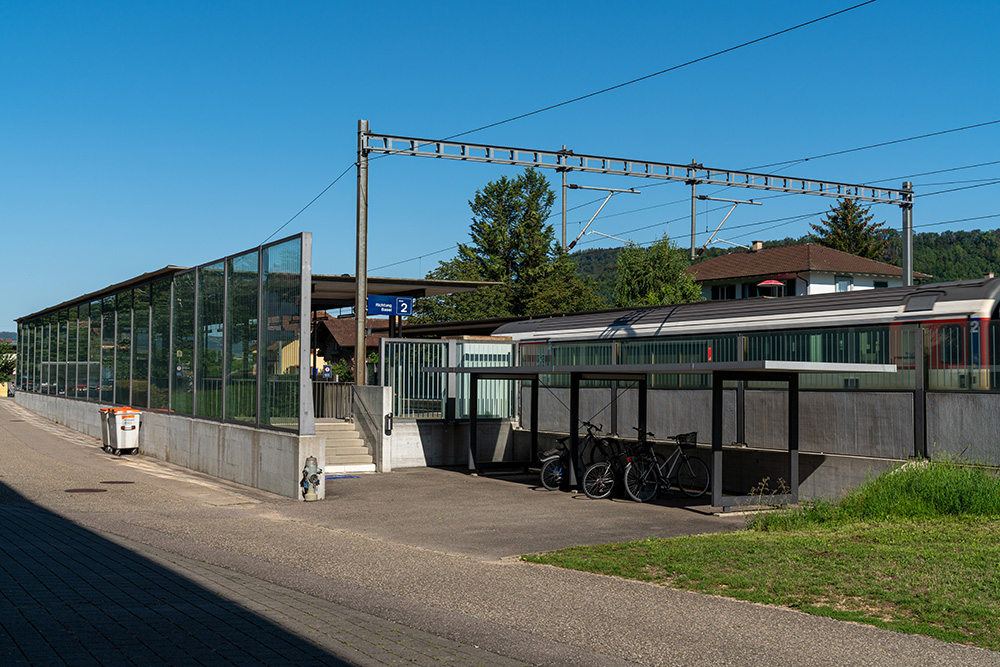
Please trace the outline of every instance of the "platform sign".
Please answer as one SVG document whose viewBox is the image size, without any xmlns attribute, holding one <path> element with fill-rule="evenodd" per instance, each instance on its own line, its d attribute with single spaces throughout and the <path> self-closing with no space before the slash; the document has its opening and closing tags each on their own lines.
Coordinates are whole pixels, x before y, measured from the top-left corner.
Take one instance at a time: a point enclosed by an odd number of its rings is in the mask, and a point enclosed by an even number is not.
<svg viewBox="0 0 1000 667">
<path fill-rule="evenodd" d="M 395 302 L 394 315 L 405 317 L 412 315 L 414 298 L 410 297 L 395 297 Z"/>
<path fill-rule="evenodd" d="M 388 316 L 393 315 L 405 317 L 412 315 L 413 309 L 413 297 L 400 297 L 373 295 L 368 295 L 367 300 L 367 315 L 383 315 Z"/>
</svg>

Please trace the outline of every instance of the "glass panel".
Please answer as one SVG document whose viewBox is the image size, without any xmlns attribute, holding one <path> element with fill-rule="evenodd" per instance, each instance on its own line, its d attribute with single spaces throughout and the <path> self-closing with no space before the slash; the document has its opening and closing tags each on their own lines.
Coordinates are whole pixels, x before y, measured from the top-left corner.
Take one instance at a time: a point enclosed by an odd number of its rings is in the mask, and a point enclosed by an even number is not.
<svg viewBox="0 0 1000 667">
<path fill-rule="evenodd" d="M 77 321 L 78 319 L 78 310 L 75 306 L 68 309 L 67 322 L 68 326 L 67 347 L 67 358 L 66 395 L 69 397 L 75 397 L 77 388 L 77 355 L 78 333 Z"/>
<path fill-rule="evenodd" d="M 262 423 L 297 430 L 299 409 L 299 361 L 301 239 L 297 238 L 264 249 L 263 262 L 264 270 L 262 295 L 263 315 L 266 325 L 264 334 L 265 372 L 266 379 L 262 394 Z"/>
<path fill-rule="evenodd" d="M 226 418 L 246 422 L 256 422 L 257 405 L 258 295 L 258 253 L 254 251 L 228 260 L 228 313 L 226 349 L 228 372 L 226 380 Z"/>
<path fill-rule="evenodd" d="M 191 271 L 175 277 L 172 321 L 173 341 L 173 354 L 171 361 L 174 366 L 173 373 L 173 384 L 171 398 L 171 409 L 178 413 L 191 415 L 193 411 L 194 392 L 193 387 L 194 328 L 195 306 L 195 272 Z"/>
<path fill-rule="evenodd" d="M 101 355 L 101 333 L 102 315 L 101 311 L 102 305 L 100 300 L 91 301 L 89 313 L 89 362 L 88 385 L 88 401 L 100 401 Z"/>
<path fill-rule="evenodd" d="M 114 359 L 115 339 L 114 335 L 115 329 L 115 301 L 114 296 L 105 296 L 102 301 L 102 328 L 101 361 L 100 402 L 112 403 L 114 399 Z"/>
<path fill-rule="evenodd" d="M 116 366 L 115 383 L 115 397 L 116 403 L 129 405 L 131 398 L 131 347 L 132 291 L 125 291 L 117 295 L 117 320 L 115 362 Z"/>
<path fill-rule="evenodd" d="M 51 394 L 56 394 L 56 374 L 54 361 L 56 354 L 56 335 L 58 328 L 54 314 L 49 314 L 45 316 L 45 330 L 44 353 L 45 371 L 44 376 L 46 393 Z"/>
<path fill-rule="evenodd" d="M 88 399 L 88 375 L 89 367 L 88 363 L 89 343 L 89 304 L 85 303 L 78 306 L 77 329 L 78 342 L 77 349 L 77 397 L 84 400 Z"/>
<path fill-rule="evenodd" d="M 170 319 L 171 285 L 170 279 L 164 279 L 152 284 L 151 308 L 152 320 L 149 395 L 149 407 L 157 409 L 167 409 L 169 405 L 169 383 L 173 365 L 170 356 Z"/>
<path fill-rule="evenodd" d="M 480 380 L 478 385 L 477 404 L 477 416 L 485 418 L 511 418 L 515 416 L 515 404 L 516 388 L 514 380 Z M 457 364 L 463 367 L 504 367 L 514 365 L 514 344 L 508 343 L 458 341 L 457 346 Z M 456 418 L 465 419 L 469 417 L 470 401 L 470 377 L 466 374 L 458 374 L 456 380 Z"/>
<path fill-rule="evenodd" d="M 133 362 L 132 369 L 132 397 L 131 402 L 133 407 L 142 408 L 148 406 L 148 375 L 149 353 L 149 284 L 134 288 L 132 351 Z"/>
<path fill-rule="evenodd" d="M 57 341 L 56 364 L 55 368 L 57 376 L 57 395 L 66 396 L 66 386 L 67 388 L 66 376 L 67 342 L 68 334 L 68 311 L 62 310 L 56 314 L 57 329 L 56 333 Z"/>
<path fill-rule="evenodd" d="M 223 344 L 224 292 L 224 261 L 197 269 L 198 291 L 198 305 L 196 389 L 197 395 L 196 414 L 201 417 L 222 418 Z"/>
</svg>

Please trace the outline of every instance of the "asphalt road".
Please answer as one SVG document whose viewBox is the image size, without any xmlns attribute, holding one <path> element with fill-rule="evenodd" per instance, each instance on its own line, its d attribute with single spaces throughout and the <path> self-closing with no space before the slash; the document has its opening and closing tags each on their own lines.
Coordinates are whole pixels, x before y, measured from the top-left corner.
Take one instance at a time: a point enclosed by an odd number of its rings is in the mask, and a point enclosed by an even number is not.
<svg viewBox="0 0 1000 667">
<path fill-rule="evenodd" d="M 305 504 L 225 482 L 143 456 L 118 458 L 102 453 L 98 442 L 32 415 L 9 400 L 0 400 L 0 506 L 20 515 L 3 514 L 5 523 L 31 526 L 24 512 L 55 517 L 41 522 L 63 527 L 45 533 L 59 564 L 64 561 L 58 535 L 83 529 L 106 548 L 141 560 L 137 567 L 164 567 L 181 581 L 197 581 L 220 605 L 227 600 L 256 614 L 251 621 L 284 642 L 299 636 L 322 648 L 325 664 L 522 664 L 581 665 L 1000 665 L 1000 654 L 769 607 L 522 562 L 516 556 L 570 545 L 738 529 L 742 518 L 716 516 L 703 506 L 594 501 L 572 494 L 539 490 L 530 477 L 477 477 L 441 469 L 420 469 L 328 481 L 327 501 Z M 25 560 L 19 533 L 0 554 L 10 568 Z M 309 601 L 311 624 L 290 620 L 292 599 Z M 365 635 L 378 639 L 359 649 Z M 98 492 L 72 492 L 68 489 L 102 489 Z M 349 633 L 336 618 L 348 618 Z"/>
</svg>

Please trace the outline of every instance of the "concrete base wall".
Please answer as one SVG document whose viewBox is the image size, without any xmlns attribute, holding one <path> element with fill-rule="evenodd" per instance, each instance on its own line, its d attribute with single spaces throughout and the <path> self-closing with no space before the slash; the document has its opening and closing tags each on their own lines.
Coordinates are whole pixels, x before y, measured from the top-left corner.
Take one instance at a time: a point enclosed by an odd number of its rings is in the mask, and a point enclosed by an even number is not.
<svg viewBox="0 0 1000 667">
<path fill-rule="evenodd" d="M 945 455 L 981 464 L 1000 465 L 1000 394 L 990 393 L 957 392 L 953 393 L 929 393 L 926 398 L 927 420 L 927 445 L 929 457 Z"/>
<path fill-rule="evenodd" d="M 391 467 L 396 468 L 452 465 L 464 465 L 468 464 L 469 426 L 467 421 L 452 423 L 436 420 L 396 420 L 393 428 L 391 448 Z M 480 421 L 478 432 L 478 448 L 477 461 L 482 462 L 496 462 L 526 460 L 530 455 L 530 441 L 516 444 L 513 435 L 514 422 L 509 421 Z"/>
<path fill-rule="evenodd" d="M 377 472 L 389 472 L 392 468 L 392 435 L 385 433 L 386 416 L 392 413 L 393 387 L 354 385 L 356 396 L 354 402 L 354 422 L 372 456 Z"/>
<path fill-rule="evenodd" d="M 321 438 L 198 419 L 154 411 L 142 411 L 139 433 L 139 448 L 143 454 L 227 480 L 292 498 L 301 499 L 301 473 L 307 457 L 315 456 L 319 467 L 325 467 L 325 441 Z M 101 438 L 101 420 L 99 409 L 102 405 L 49 396 L 18 392 L 15 399 L 17 403 L 45 418 L 96 438 Z M 320 485 L 318 493 L 321 500 L 325 495 L 325 479 Z"/>
</svg>

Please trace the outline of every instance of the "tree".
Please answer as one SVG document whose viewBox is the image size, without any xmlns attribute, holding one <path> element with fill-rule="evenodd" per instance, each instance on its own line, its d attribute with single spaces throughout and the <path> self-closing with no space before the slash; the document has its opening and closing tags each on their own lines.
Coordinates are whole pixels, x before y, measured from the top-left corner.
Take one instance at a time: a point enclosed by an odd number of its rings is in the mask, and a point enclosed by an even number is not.
<svg viewBox="0 0 1000 667">
<path fill-rule="evenodd" d="M 615 290 L 615 306 L 620 307 L 635 307 L 696 302 L 702 300 L 701 291 L 691 274 L 686 272 L 689 263 L 684 251 L 672 244 L 665 235 L 646 250 L 631 243 L 619 252 L 617 262 L 617 278 Z"/>
<path fill-rule="evenodd" d="M 882 222 L 875 223 L 869 209 L 862 206 L 852 199 L 842 199 L 835 205 L 820 224 L 810 224 L 816 235 L 816 240 L 819 244 L 866 258 L 880 260 L 889 242 L 888 230 Z"/>
<path fill-rule="evenodd" d="M 458 245 L 458 256 L 444 262 L 427 274 L 428 278 L 497 282 L 501 284 L 466 293 L 421 299 L 417 302 L 415 321 L 432 322 L 530 315 L 548 312 L 571 312 L 601 307 L 592 285 L 575 274 L 575 266 L 556 243 L 553 226 L 545 224 L 556 197 L 547 180 L 540 172 L 530 168 L 515 178 L 503 176 L 477 191 L 469 204 L 473 215 L 470 230 L 471 243 Z"/>
<path fill-rule="evenodd" d="M 10 341 L 0 339 L 0 382 L 9 382 L 16 370 L 16 347 Z"/>
</svg>

